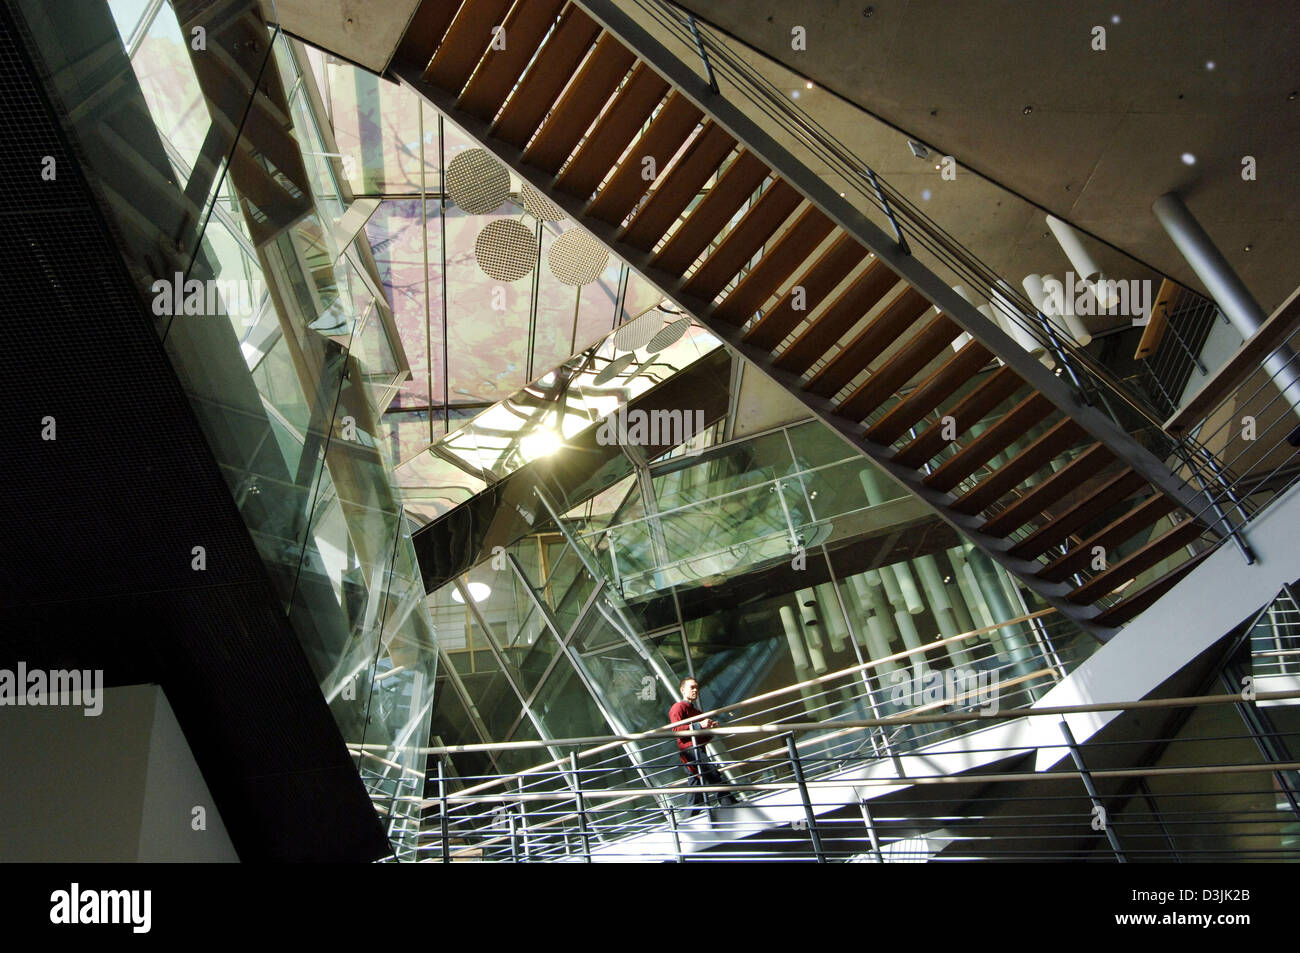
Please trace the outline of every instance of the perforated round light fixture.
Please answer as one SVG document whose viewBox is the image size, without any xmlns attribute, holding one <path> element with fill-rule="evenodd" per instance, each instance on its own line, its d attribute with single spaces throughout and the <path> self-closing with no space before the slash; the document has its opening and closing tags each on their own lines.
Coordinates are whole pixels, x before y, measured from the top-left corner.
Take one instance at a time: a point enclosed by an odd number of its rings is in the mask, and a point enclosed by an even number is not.
<svg viewBox="0 0 1300 953">
<path fill-rule="evenodd" d="M 485 149 L 470 149 L 456 156 L 447 166 L 445 183 L 448 194 L 454 203 L 464 211 L 473 214 L 482 214 L 494 211 L 506 201 L 510 192 L 510 176 L 505 167 Z"/>
<path fill-rule="evenodd" d="M 561 222 L 564 218 L 564 213 L 562 209 L 530 184 L 523 183 L 520 193 L 520 199 L 525 210 L 539 220 L 547 222 Z"/>
<path fill-rule="evenodd" d="M 663 323 L 663 319 L 661 315 L 655 312 L 650 312 L 621 326 L 615 333 L 612 342 L 615 349 L 621 351 L 632 351 L 644 347 L 661 327 Z"/>
<path fill-rule="evenodd" d="M 623 354 L 611 360 L 609 364 L 598 372 L 593 379 L 593 383 L 597 385 L 603 385 L 608 383 L 633 363 L 634 358 L 633 354 Z"/>
<path fill-rule="evenodd" d="M 648 351 L 653 353 L 661 350 L 676 342 L 686 331 L 690 322 L 684 318 L 676 321 L 664 327 L 656 333 L 646 345 Z"/>
<path fill-rule="evenodd" d="M 490 277 L 499 281 L 515 281 L 531 273 L 536 264 L 538 248 L 534 231 L 521 223 L 512 219 L 498 219 L 485 226 L 475 240 L 474 252 L 479 268 Z"/>
<path fill-rule="evenodd" d="M 548 260 L 551 272 L 561 283 L 573 286 L 582 286 L 595 281 L 604 270 L 609 260 L 609 251 L 599 242 L 580 229 L 570 229 L 555 239 L 548 254 Z"/>
</svg>

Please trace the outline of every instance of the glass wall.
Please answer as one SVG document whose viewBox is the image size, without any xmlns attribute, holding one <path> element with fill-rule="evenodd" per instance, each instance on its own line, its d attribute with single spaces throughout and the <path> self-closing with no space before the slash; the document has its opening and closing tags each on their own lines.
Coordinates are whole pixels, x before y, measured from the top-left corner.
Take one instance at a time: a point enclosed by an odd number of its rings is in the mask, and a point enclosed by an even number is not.
<svg viewBox="0 0 1300 953">
<path fill-rule="evenodd" d="M 162 2 L 74 2 L 77 31 L 66 29 L 74 10 L 32 2 L 20 4 L 85 161 L 85 171 L 121 241 L 122 254 L 248 528 L 346 742 L 351 745 L 399 855 L 413 853 L 424 766 L 410 748 L 425 743 L 436 670 L 437 649 L 406 519 L 393 490 L 378 415 L 410 371 L 370 245 L 344 221 L 354 200 L 344 184 L 303 51 L 266 24 L 255 1 L 202 10 Z"/>
</svg>

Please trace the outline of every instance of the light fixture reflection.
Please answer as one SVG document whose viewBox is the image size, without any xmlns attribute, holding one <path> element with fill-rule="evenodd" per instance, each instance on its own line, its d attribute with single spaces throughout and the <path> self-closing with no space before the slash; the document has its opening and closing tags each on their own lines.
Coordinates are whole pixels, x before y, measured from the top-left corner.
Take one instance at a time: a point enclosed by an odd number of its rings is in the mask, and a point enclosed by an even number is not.
<svg viewBox="0 0 1300 953">
<path fill-rule="evenodd" d="M 523 436 L 520 441 L 520 451 L 524 458 L 530 462 L 551 454 L 557 451 L 562 445 L 562 440 L 560 434 L 549 428 L 538 428 Z"/>
<path fill-rule="evenodd" d="M 466 584 L 471 597 L 475 603 L 481 603 L 491 594 L 491 590 L 489 586 L 483 583 L 473 581 Z M 459 588 L 453 588 L 451 595 L 453 601 L 460 604 L 464 604 L 464 599 Z"/>
</svg>

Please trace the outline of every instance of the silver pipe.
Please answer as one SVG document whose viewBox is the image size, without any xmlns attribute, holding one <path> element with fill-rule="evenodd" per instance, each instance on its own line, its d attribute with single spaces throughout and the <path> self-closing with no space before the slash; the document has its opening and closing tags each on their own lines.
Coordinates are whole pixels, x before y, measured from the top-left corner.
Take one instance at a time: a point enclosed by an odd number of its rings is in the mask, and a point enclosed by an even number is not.
<svg viewBox="0 0 1300 953">
<path fill-rule="evenodd" d="M 1176 192 L 1170 192 L 1159 197 L 1153 204 L 1152 209 L 1156 217 L 1182 255 L 1244 340 L 1249 340 L 1265 322 L 1268 316 Z M 1265 359 L 1264 365 L 1292 408 L 1300 412 L 1300 372 L 1295 363 L 1295 356 L 1289 346 L 1282 345 Z"/>
</svg>

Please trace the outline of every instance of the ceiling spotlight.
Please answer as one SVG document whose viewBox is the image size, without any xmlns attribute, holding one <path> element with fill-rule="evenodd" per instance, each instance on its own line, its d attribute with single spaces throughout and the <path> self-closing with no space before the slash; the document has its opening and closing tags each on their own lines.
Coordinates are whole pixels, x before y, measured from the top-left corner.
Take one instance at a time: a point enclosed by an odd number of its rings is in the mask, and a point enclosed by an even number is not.
<svg viewBox="0 0 1300 953">
<path fill-rule="evenodd" d="M 1112 24 L 1118 24 L 1122 21 L 1119 15 L 1112 15 L 1111 20 Z"/>
<path fill-rule="evenodd" d="M 932 192 L 928 189 L 922 190 L 921 196 L 922 200 L 927 201 L 931 198 Z"/>
<path fill-rule="evenodd" d="M 1206 62 L 1205 67 L 1208 70 L 1213 71 L 1215 68 L 1215 62 L 1211 60 Z"/>
<path fill-rule="evenodd" d="M 1251 252 L 1253 249 L 1253 244 L 1248 243 L 1244 246 L 1243 250 L 1246 252 Z"/>
<path fill-rule="evenodd" d="M 798 90 L 793 90 L 790 94 L 792 99 L 797 99 L 801 96 Z"/>
<path fill-rule="evenodd" d="M 806 83 L 806 88 L 810 90 L 814 88 L 814 84 L 810 81 L 809 81 L 807 82 Z"/>
<path fill-rule="evenodd" d="M 1181 161 L 1188 166 L 1194 165 L 1196 161 L 1196 157 L 1192 154 L 1186 152 L 1181 155 Z"/>
<path fill-rule="evenodd" d="M 471 599 L 476 603 L 481 603 L 491 594 L 491 590 L 489 586 L 480 582 L 469 582 L 466 586 L 469 592 Z M 459 587 L 453 588 L 451 596 L 453 601 L 459 604 L 464 604 L 465 600 L 461 593 Z"/>
<path fill-rule="evenodd" d="M 1030 105 L 1023 106 L 1022 113 L 1024 115 L 1030 115 L 1033 111 L 1034 106 Z"/>
</svg>

